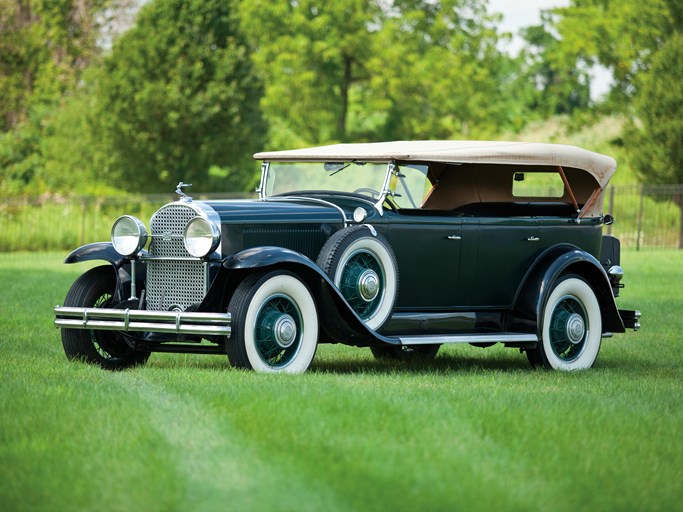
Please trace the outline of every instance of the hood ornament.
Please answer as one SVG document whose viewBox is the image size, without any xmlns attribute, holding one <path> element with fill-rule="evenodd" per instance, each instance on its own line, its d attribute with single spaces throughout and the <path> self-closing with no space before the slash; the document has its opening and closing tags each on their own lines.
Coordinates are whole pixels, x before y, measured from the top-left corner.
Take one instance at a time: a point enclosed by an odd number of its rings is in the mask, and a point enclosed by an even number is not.
<svg viewBox="0 0 683 512">
<path fill-rule="evenodd" d="M 183 188 L 192 186 L 192 184 L 186 184 L 181 181 L 182 182 L 179 182 L 175 191 L 175 193 L 179 195 L 180 196 L 180 200 L 188 202 L 192 202 L 192 197 L 189 196 L 185 194 L 182 190 Z"/>
</svg>

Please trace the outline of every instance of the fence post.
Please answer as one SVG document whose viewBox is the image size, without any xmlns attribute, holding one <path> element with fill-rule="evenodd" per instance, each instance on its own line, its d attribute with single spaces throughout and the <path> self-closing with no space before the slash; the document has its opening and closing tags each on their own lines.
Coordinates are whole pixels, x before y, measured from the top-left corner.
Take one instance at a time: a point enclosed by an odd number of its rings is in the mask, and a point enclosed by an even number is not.
<svg viewBox="0 0 683 512">
<path fill-rule="evenodd" d="M 681 185 L 676 193 L 674 197 L 674 202 L 678 205 L 679 209 L 679 234 L 678 249 L 683 249 L 683 185 Z"/>
<path fill-rule="evenodd" d="M 636 250 L 639 251 L 640 249 L 641 236 L 642 224 L 643 204 L 644 194 L 644 187 L 645 186 L 641 185 L 640 190 L 640 194 L 639 207 L 637 225 L 637 239 Z"/>
<path fill-rule="evenodd" d="M 615 194 L 615 190 L 613 185 L 610 185 L 609 189 L 610 189 L 609 197 L 608 214 L 613 217 L 614 199 Z M 607 225 L 607 234 L 610 235 L 612 234 L 612 224 Z"/>
<path fill-rule="evenodd" d="M 86 216 L 88 200 L 86 196 L 82 196 L 81 205 L 81 225 L 80 246 L 84 246 L 85 242 Z"/>
</svg>

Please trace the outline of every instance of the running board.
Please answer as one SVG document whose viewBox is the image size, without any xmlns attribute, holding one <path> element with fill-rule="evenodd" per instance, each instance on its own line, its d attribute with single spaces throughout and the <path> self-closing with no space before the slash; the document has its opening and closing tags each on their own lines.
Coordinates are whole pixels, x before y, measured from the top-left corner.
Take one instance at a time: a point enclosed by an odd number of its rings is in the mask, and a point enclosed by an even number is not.
<svg viewBox="0 0 683 512">
<path fill-rule="evenodd" d="M 435 344 L 458 343 L 521 343 L 538 342 L 538 338 L 535 334 L 513 333 L 479 334 L 473 333 L 453 335 L 427 335 L 405 336 L 398 336 L 402 345 L 416 345 Z"/>
</svg>

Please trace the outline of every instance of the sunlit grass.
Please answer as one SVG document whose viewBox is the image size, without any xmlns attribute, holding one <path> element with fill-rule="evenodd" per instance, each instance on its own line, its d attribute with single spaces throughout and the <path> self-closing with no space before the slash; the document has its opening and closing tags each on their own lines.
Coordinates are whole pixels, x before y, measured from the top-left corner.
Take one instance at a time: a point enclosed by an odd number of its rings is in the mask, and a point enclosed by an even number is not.
<svg viewBox="0 0 683 512">
<path fill-rule="evenodd" d="M 626 285 L 619 306 L 643 310 L 643 330 L 606 340 L 594 370 L 570 374 L 531 370 L 522 354 L 507 348 L 444 347 L 434 362 L 418 364 L 374 362 L 368 350 L 339 346 L 320 346 L 310 372 L 300 376 L 267 376 L 231 369 L 223 356 L 152 355 L 148 366 L 116 374 L 64 359 L 57 329 L 52 328 L 52 306 L 61 302 L 71 282 L 85 267 L 61 265 L 62 254 L 0 256 L 0 502 L 5 510 L 276 510 L 673 510 L 683 501 L 683 395 L 680 333 L 683 327 L 683 251 L 623 253 Z"/>
</svg>

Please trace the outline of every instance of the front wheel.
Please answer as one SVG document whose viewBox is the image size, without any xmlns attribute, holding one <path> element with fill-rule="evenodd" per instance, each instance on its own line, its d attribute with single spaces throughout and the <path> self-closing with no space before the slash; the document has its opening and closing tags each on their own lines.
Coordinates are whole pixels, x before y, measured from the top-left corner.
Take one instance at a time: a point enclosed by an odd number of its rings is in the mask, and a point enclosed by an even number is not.
<svg viewBox="0 0 683 512">
<path fill-rule="evenodd" d="M 537 348 L 527 350 L 527 356 L 532 366 L 542 366 L 548 368 L 567 371 L 585 369 L 592 367 L 600 350 L 602 334 L 602 321 L 600 307 L 594 292 L 587 282 L 575 275 L 567 275 L 556 282 L 543 310 L 542 323 L 542 339 Z"/>
<path fill-rule="evenodd" d="M 121 333 L 114 331 L 103 331 L 76 329 L 62 329 L 61 334 L 64 350 L 68 359 L 75 360 L 82 360 L 109 370 L 119 370 L 143 364 L 148 360 L 150 353 L 145 351 L 136 351 L 127 344 Z M 91 269 L 83 274 L 74 282 L 65 299 L 64 305 L 68 307 L 103 308 L 112 307 L 112 300 L 116 284 L 116 280 L 114 272 L 110 266 L 101 266 Z"/>
<path fill-rule="evenodd" d="M 232 338 L 226 344 L 228 357 L 232 365 L 261 372 L 275 372 L 302 373 L 308 368 L 315 354 L 318 336 L 318 318 L 315 302 L 307 286 L 295 275 L 285 271 L 275 271 L 262 274 L 257 274 L 247 277 L 237 288 L 229 304 L 229 311 L 232 315 Z"/>
</svg>

